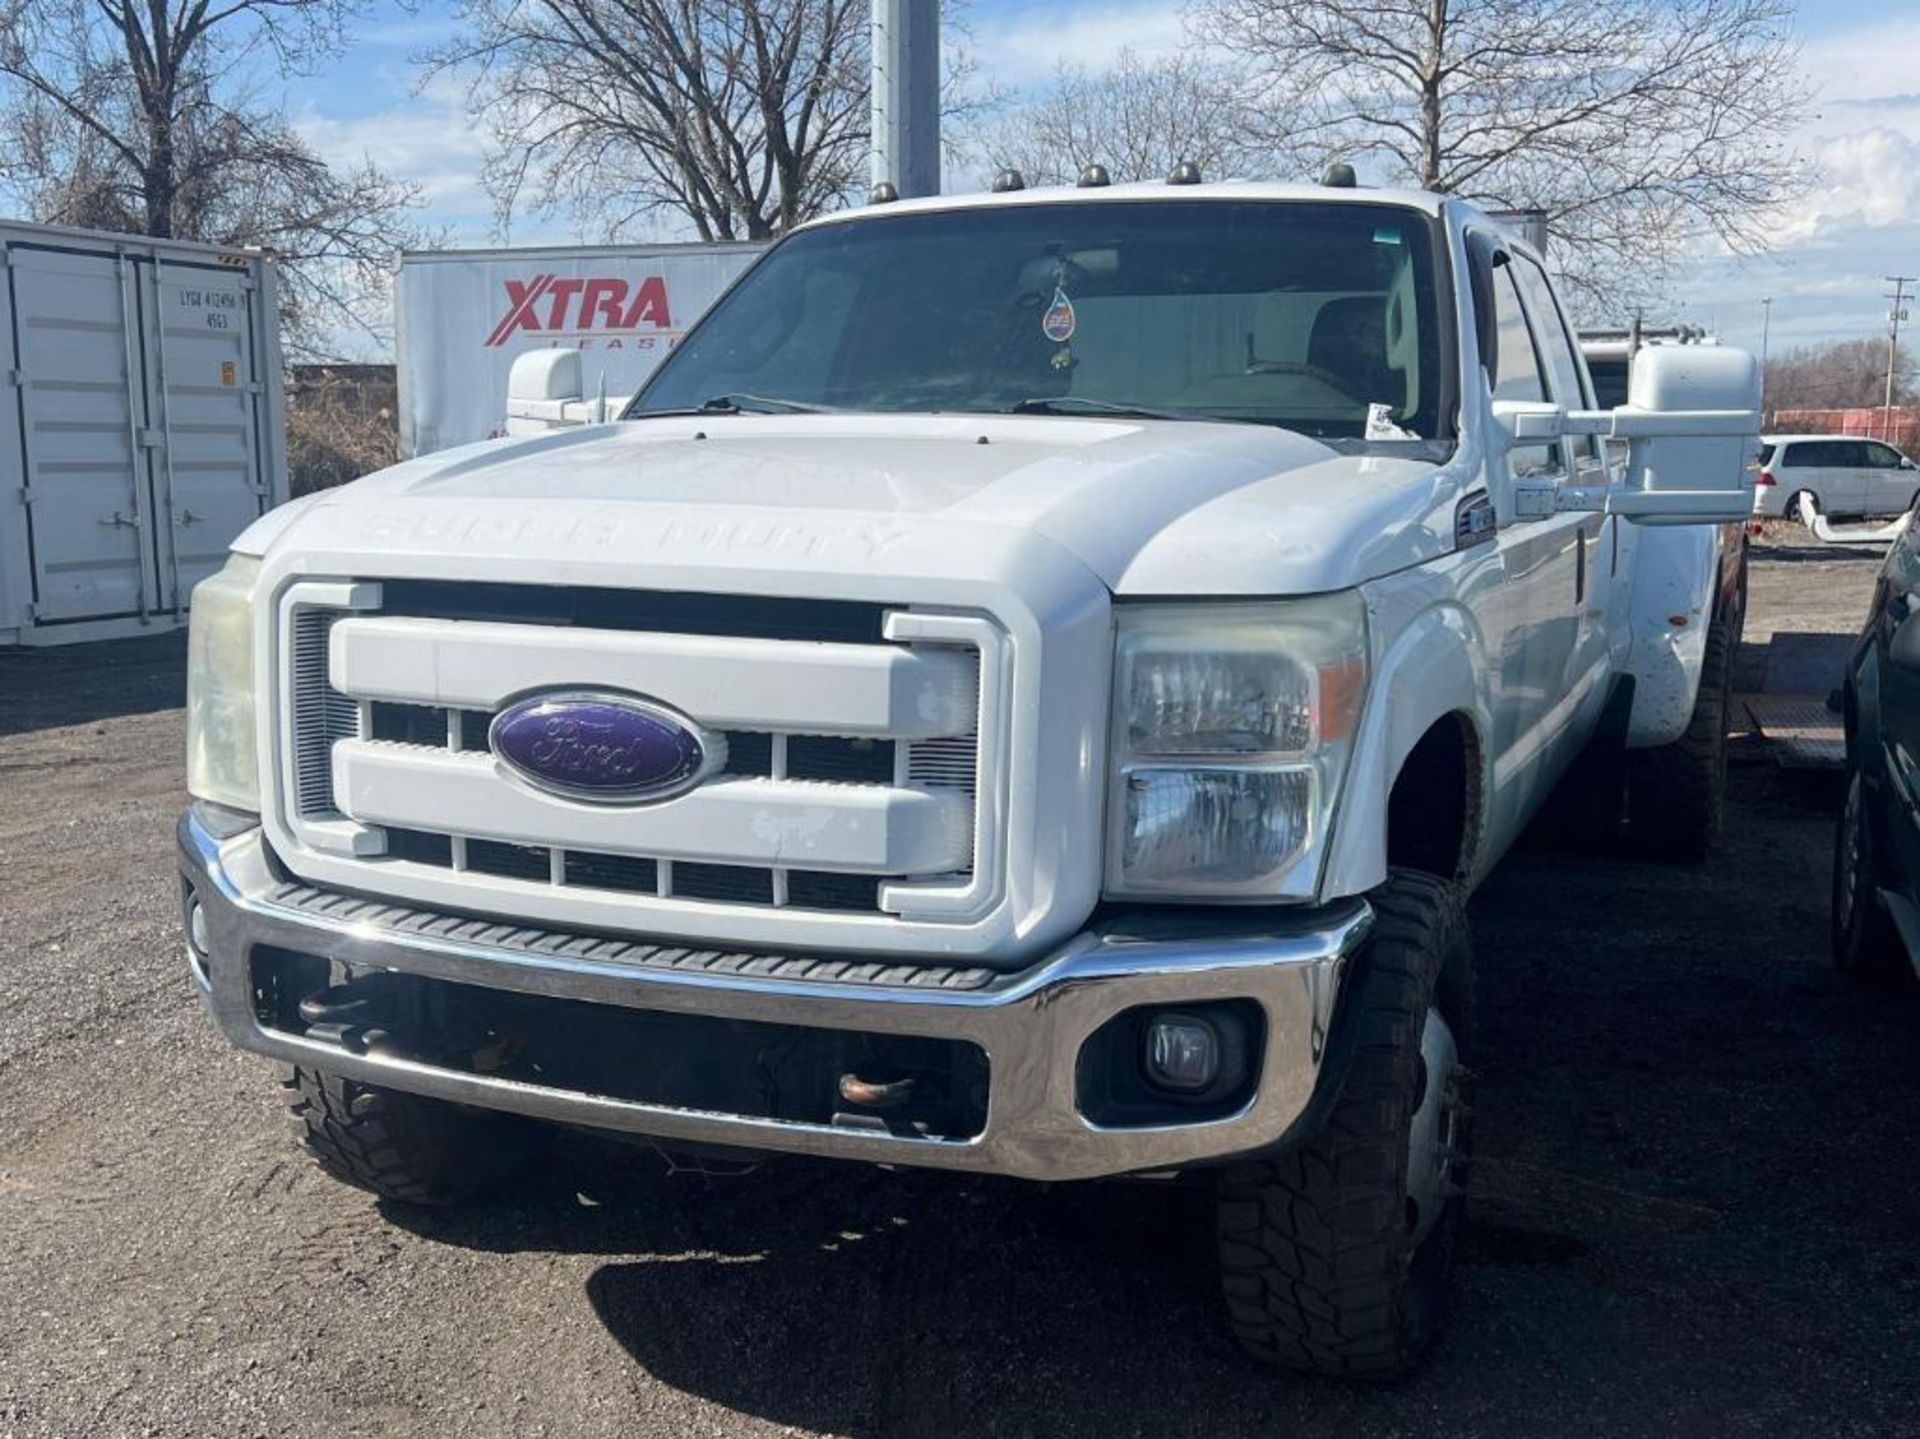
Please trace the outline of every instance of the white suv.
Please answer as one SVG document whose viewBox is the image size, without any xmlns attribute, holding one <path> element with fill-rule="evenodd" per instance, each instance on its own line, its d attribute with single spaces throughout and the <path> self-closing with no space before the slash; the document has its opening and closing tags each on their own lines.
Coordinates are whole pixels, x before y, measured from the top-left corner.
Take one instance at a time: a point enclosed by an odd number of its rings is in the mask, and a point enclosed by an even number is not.
<svg viewBox="0 0 1920 1439">
<path fill-rule="evenodd" d="M 1886 443 L 1854 435 L 1763 437 L 1754 487 L 1754 509 L 1757 516 L 1808 519 L 1800 497 L 1809 495 L 1819 513 L 1826 515 L 1890 516 L 1907 512 L 1920 497 L 1920 473 L 1914 462 Z"/>
</svg>

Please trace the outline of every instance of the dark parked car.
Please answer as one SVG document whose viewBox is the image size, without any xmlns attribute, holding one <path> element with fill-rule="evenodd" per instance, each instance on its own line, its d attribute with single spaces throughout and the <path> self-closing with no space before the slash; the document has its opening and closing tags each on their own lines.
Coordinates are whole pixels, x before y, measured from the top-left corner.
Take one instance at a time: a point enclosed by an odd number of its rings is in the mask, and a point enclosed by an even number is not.
<svg viewBox="0 0 1920 1439">
<path fill-rule="evenodd" d="M 1842 694 L 1847 738 L 1847 790 L 1835 848 L 1832 909 L 1833 952 L 1838 967 L 1856 975 L 1907 975 L 1920 970 L 1920 803 L 1920 529 L 1911 517 L 1893 544 L 1877 582 L 1868 619 L 1850 658 Z"/>
</svg>

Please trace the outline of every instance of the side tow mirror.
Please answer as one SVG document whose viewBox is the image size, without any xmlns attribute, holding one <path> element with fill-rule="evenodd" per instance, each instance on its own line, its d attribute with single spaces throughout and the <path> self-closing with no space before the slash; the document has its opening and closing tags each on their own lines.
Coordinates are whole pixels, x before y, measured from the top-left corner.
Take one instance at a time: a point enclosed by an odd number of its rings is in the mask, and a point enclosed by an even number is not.
<svg viewBox="0 0 1920 1439">
<path fill-rule="evenodd" d="M 1647 346 L 1632 363 L 1629 404 L 1610 411 L 1575 416 L 1575 429 L 1630 442 L 1626 483 L 1609 491 L 1608 512 L 1647 524 L 1717 524 L 1750 517 L 1754 477 L 1748 467 L 1759 440 L 1760 369 L 1752 356 L 1731 346 L 1694 344 Z"/>
<path fill-rule="evenodd" d="M 529 351 L 516 358 L 510 368 L 507 393 L 509 400 L 536 402 L 576 400 L 584 397 L 580 355 L 577 350 L 554 348 Z"/>
<path fill-rule="evenodd" d="M 530 351 L 517 357 L 509 370 L 505 432 L 510 436 L 538 435 L 560 428 L 605 420 L 604 396 L 596 414 L 587 409 L 584 399 L 581 359 L 578 350 L 556 348 Z"/>
</svg>

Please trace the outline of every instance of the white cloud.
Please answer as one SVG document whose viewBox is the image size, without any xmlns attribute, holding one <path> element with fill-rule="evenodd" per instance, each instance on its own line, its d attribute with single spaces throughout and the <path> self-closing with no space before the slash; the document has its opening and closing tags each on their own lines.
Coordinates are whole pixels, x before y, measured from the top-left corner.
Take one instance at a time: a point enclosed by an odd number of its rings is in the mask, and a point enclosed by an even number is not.
<svg viewBox="0 0 1920 1439">
<path fill-rule="evenodd" d="M 1802 47 L 1802 64 L 1818 90 L 1816 103 L 1822 105 L 1903 96 L 1910 98 L 1917 80 L 1911 57 L 1920 49 L 1920 19 L 1904 18 L 1814 38 Z M 1807 7 L 1817 19 L 1817 6 Z"/>
<path fill-rule="evenodd" d="M 1885 333 L 1884 275 L 1912 271 L 1920 253 L 1920 82 L 1910 58 L 1920 50 L 1920 20 L 1903 17 L 1810 40 L 1802 52 L 1803 70 L 1814 91 L 1795 140 L 1810 166 L 1809 192 L 1765 219 L 1770 252 L 1742 261 L 1715 247 L 1680 278 L 1676 318 L 1708 324 L 1730 342 L 1759 349 L 1770 298 L 1770 349 Z"/>
<path fill-rule="evenodd" d="M 1773 230 L 1777 240 L 1788 245 L 1855 227 L 1882 227 L 1920 220 L 1920 141 L 1889 127 L 1876 124 L 1870 128 L 1822 136 L 1810 147 L 1815 176 L 1810 194 L 1784 210 Z"/>
<path fill-rule="evenodd" d="M 487 146 L 485 134 L 470 123 L 458 85 L 435 81 L 417 95 L 404 95 L 389 108 L 347 118 L 330 117 L 310 108 L 292 117 L 295 129 L 331 166 L 350 167 L 369 160 L 393 177 L 417 183 L 432 215 L 463 229 L 475 222 L 489 225 L 493 206 L 480 181 Z M 466 238 L 469 244 L 485 238 L 478 235 Z"/>
<path fill-rule="evenodd" d="M 967 45 L 985 78 L 1015 88 L 1044 83 L 1064 61 L 1096 72 L 1113 64 L 1124 49 L 1149 59 L 1174 54 L 1188 42 L 1181 6 L 1164 1 L 1145 3 L 1134 2 L 1111 5 L 1048 5 L 1027 7 L 1016 17 L 997 16 L 974 23 Z"/>
</svg>

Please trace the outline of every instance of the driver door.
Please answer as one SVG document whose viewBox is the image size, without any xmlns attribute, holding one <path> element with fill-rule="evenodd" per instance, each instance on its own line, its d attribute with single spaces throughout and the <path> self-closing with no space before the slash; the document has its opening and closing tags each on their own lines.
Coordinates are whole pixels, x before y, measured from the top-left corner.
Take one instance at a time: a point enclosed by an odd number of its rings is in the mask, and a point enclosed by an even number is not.
<svg viewBox="0 0 1920 1439">
<path fill-rule="evenodd" d="M 1510 838 L 1558 778 L 1578 697 L 1568 690 L 1586 589 L 1587 550 L 1598 528 L 1598 517 L 1587 513 L 1520 514 L 1513 501 L 1517 480 L 1558 486 L 1570 480 L 1574 455 L 1568 440 L 1514 446 L 1490 462 L 1489 486 L 1500 512 L 1498 542 L 1504 574 L 1496 614 L 1481 619 L 1499 645 L 1492 685 L 1496 770 L 1510 777 L 1496 797 L 1497 820 Z M 1538 402 L 1553 400 L 1550 375 L 1523 302 L 1512 256 L 1498 247 L 1480 249 L 1475 277 L 1476 299 L 1490 307 L 1492 325 L 1481 329 L 1493 348 L 1486 360 L 1493 399 Z"/>
</svg>

